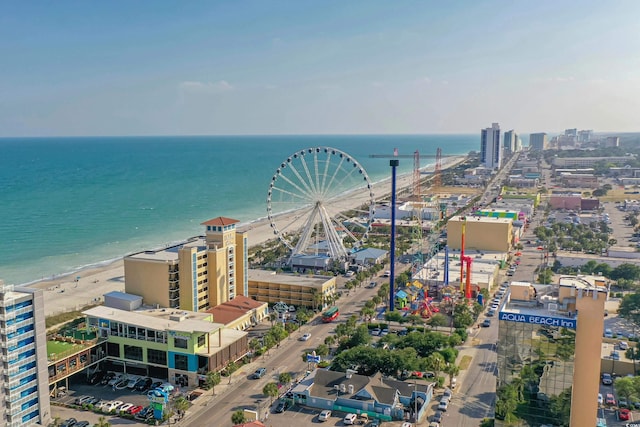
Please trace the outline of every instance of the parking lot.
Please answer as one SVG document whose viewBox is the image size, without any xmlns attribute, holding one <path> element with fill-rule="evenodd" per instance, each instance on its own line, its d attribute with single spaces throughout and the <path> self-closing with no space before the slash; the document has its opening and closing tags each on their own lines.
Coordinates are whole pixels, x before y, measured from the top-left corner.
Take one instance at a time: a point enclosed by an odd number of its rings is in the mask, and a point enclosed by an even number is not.
<svg viewBox="0 0 640 427">
<path fill-rule="evenodd" d="M 69 380 L 69 388 L 66 395 L 53 399 L 51 399 L 52 403 L 58 403 L 64 405 L 75 405 L 77 400 L 85 396 L 89 396 L 94 398 L 93 402 L 97 405 L 104 402 L 121 402 L 145 408 L 149 405 L 149 400 L 147 396 L 147 390 L 142 391 L 129 388 L 125 384 L 115 387 L 111 385 L 98 383 L 94 385 L 88 384 L 86 375 L 81 374 L 73 376 Z M 63 419 L 70 417 L 76 418 L 78 420 L 87 420 L 101 416 L 91 411 L 80 409 L 69 408 L 56 408 L 55 413 L 58 409 L 65 414 Z M 161 380 L 151 379 L 156 384 L 164 383 Z M 141 378 L 138 376 L 128 376 L 128 378 Z M 180 391 L 177 387 L 173 393 L 179 393 Z M 119 422 L 116 424 L 123 424 Z"/>
</svg>

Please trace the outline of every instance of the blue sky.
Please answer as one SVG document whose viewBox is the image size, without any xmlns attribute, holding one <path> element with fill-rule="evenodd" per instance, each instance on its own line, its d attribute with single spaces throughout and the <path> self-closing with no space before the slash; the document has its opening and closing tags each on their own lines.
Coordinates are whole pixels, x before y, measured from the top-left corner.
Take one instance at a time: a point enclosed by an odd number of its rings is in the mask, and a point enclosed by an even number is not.
<svg viewBox="0 0 640 427">
<path fill-rule="evenodd" d="M 640 91 L 640 1 L 605 1 L 400 1 L 264 0 L 260 1 L 212 1 L 4 2 L 0 4 L 0 136 L 259 134 L 440 133 L 474 133 L 494 122 L 521 132 L 544 131 L 552 132 L 574 127 L 604 131 L 639 131 Z"/>
</svg>

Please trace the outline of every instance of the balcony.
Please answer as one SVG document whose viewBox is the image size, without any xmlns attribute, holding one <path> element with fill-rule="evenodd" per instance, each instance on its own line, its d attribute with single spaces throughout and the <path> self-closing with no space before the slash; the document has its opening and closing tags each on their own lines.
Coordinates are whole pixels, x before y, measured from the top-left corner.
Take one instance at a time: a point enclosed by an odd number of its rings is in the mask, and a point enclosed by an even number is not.
<svg viewBox="0 0 640 427">
<path fill-rule="evenodd" d="M 0 342 L 0 347 L 5 348 L 11 348 L 16 347 L 18 342 L 17 339 L 8 339 L 8 340 Z"/>
<path fill-rule="evenodd" d="M 0 319 L 4 319 L 6 321 L 10 321 L 16 318 L 16 314 L 15 310 L 10 310 L 12 311 L 8 311 L 1 315 L 0 314 Z"/>
</svg>

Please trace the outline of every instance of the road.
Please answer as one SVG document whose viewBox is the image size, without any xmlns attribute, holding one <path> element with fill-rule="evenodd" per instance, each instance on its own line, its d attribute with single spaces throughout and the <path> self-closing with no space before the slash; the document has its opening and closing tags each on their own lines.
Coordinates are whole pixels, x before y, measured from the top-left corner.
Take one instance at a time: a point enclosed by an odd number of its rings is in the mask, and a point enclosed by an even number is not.
<svg viewBox="0 0 640 427">
<path fill-rule="evenodd" d="M 324 338 L 331 334 L 337 324 L 343 322 L 353 314 L 358 314 L 365 302 L 377 293 L 377 288 L 371 289 L 363 287 L 351 292 L 349 296 L 344 296 L 336 303 L 341 310 L 341 314 L 337 320 L 327 325 L 316 320 L 313 325 L 307 325 L 282 342 L 279 348 L 272 348 L 268 356 L 258 359 L 232 378 L 234 382 L 223 395 L 219 395 L 209 402 L 205 409 L 185 420 L 185 425 L 192 427 L 208 427 L 212 425 L 212 420 L 216 420 L 215 425 L 223 427 L 232 426 L 231 415 L 234 411 L 242 409 L 255 409 L 256 405 L 262 406 L 269 403 L 262 393 L 263 386 L 269 382 L 276 382 L 279 374 L 286 371 L 291 373 L 294 378 L 304 375 L 308 367 L 306 362 L 302 361 L 302 354 L 311 351 L 324 342 Z M 252 380 L 247 377 L 258 367 L 266 367 L 269 373 L 259 380 Z M 303 333 L 311 333 L 311 338 L 307 341 L 297 341 Z M 375 279 L 380 283 L 387 279 Z"/>
</svg>

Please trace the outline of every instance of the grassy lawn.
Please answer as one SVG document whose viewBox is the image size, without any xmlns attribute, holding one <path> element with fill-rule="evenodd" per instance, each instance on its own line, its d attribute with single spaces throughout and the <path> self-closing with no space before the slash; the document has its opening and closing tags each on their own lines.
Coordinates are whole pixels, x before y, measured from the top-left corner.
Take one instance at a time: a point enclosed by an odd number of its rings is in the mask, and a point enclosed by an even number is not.
<svg viewBox="0 0 640 427">
<path fill-rule="evenodd" d="M 63 353 L 72 353 L 73 351 L 77 351 L 83 348 L 85 346 L 80 345 L 63 342 L 57 341 L 47 341 L 47 355 L 55 354 L 57 355 Z"/>
<path fill-rule="evenodd" d="M 460 364 L 459 366 L 460 370 L 465 370 L 469 367 L 472 360 L 472 357 L 467 355 L 464 355 L 461 359 Z"/>
</svg>

